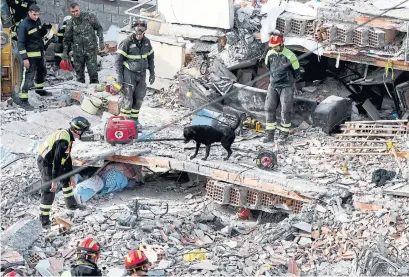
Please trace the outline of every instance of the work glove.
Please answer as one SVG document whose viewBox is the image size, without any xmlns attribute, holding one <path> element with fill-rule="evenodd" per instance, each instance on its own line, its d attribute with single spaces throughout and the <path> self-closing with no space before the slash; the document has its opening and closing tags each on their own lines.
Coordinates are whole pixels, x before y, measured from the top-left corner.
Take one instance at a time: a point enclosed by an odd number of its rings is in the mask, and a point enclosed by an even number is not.
<svg viewBox="0 0 409 277">
<path fill-rule="evenodd" d="M 116 79 L 117 84 L 119 84 L 122 88 L 123 84 L 123 76 L 118 76 L 117 81 Z"/>
<path fill-rule="evenodd" d="M 300 68 L 295 70 L 294 69 L 294 73 L 295 81 L 297 82 L 302 79 L 302 76 Z"/>
<path fill-rule="evenodd" d="M 155 73 L 150 73 L 149 80 L 150 85 L 152 85 L 155 81 Z"/>
<path fill-rule="evenodd" d="M 43 30 L 50 30 L 52 28 L 52 24 L 48 23 L 46 23 L 42 25 Z"/>
</svg>

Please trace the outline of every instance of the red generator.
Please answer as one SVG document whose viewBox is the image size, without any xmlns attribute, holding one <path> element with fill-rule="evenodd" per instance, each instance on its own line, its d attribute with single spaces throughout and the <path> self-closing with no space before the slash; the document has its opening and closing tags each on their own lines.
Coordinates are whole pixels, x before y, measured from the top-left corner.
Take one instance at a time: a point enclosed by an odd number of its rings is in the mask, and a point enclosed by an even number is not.
<svg viewBox="0 0 409 277">
<path fill-rule="evenodd" d="M 136 139 L 138 135 L 134 121 L 126 119 L 124 116 L 115 116 L 109 118 L 106 127 L 106 141 L 112 145 L 119 144 L 126 144 Z"/>
</svg>

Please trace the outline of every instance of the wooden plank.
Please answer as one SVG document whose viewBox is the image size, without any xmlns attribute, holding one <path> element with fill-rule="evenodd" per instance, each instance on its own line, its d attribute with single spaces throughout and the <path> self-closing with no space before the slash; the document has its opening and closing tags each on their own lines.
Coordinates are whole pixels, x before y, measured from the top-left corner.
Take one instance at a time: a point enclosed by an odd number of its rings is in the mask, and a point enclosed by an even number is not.
<svg viewBox="0 0 409 277">
<path fill-rule="evenodd" d="M 354 126 L 371 127 L 376 125 L 377 127 L 394 128 L 406 128 L 408 127 L 404 124 L 399 124 L 395 125 L 389 124 L 342 124 L 339 126 L 344 127 L 350 127 Z"/>
<path fill-rule="evenodd" d="M 351 139 L 353 140 L 336 140 L 333 142 L 360 142 L 377 143 L 387 143 L 392 142 L 394 141 L 388 140 L 364 140 L 366 139 L 355 140 Z"/>
<path fill-rule="evenodd" d="M 356 130 L 363 131 L 385 131 L 400 132 L 407 133 L 408 131 L 408 129 L 399 127 L 400 128 L 366 128 L 362 127 L 352 128 L 351 127 L 347 128 L 341 127 L 341 130 L 348 131 L 352 131 Z"/>
<path fill-rule="evenodd" d="M 387 67 L 388 60 L 380 57 L 373 57 L 365 55 L 365 53 L 359 53 L 355 55 L 349 54 L 339 53 L 324 51 L 323 56 L 344 61 L 352 62 L 362 64 L 372 65 L 380 67 Z M 396 59 L 393 63 L 393 68 L 406 71 L 409 71 L 409 64 L 405 65 L 403 60 L 401 61 L 396 61 Z M 309 50 L 301 46 L 292 45 L 287 47 L 293 50 L 304 52 L 309 52 Z"/>
<path fill-rule="evenodd" d="M 358 156 L 361 155 L 374 156 L 378 155 L 383 156 L 392 155 L 389 153 L 368 153 L 362 152 L 364 153 L 358 152 L 349 152 L 351 153 L 345 152 L 335 152 L 333 153 L 326 153 L 324 154 L 333 155 L 354 155 Z"/>
<path fill-rule="evenodd" d="M 312 200 L 302 195 L 299 195 L 289 190 L 285 189 L 281 186 L 276 184 L 259 180 L 244 176 L 244 173 L 234 173 L 223 170 L 213 168 L 204 172 L 199 173 L 203 175 L 217 180 L 231 182 L 241 186 L 275 194 L 281 196 L 306 203 L 310 203 Z M 172 160 L 161 157 L 152 157 L 130 156 L 125 156 L 115 155 L 107 158 L 109 160 L 117 162 L 133 164 L 145 166 L 149 167 L 153 167 L 161 165 L 164 166 L 172 163 Z M 228 177 L 232 175 L 236 176 L 235 181 Z M 185 163 L 189 163 L 189 161 L 184 161 Z"/>
<path fill-rule="evenodd" d="M 356 124 L 370 124 L 387 123 L 391 123 L 404 122 L 404 123 L 409 121 L 407 120 L 379 120 L 375 121 L 348 121 L 344 123 L 347 124 L 351 124 L 349 123 Z"/>
</svg>

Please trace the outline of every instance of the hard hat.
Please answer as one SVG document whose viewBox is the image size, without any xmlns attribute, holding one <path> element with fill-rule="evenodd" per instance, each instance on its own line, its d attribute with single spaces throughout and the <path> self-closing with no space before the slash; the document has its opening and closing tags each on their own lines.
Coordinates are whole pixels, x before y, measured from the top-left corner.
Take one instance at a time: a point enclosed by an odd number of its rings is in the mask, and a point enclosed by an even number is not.
<svg viewBox="0 0 409 277">
<path fill-rule="evenodd" d="M 272 47 L 277 46 L 281 44 L 283 44 L 284 41 L 283 40 L 281 36 L 276 35 L 272 35 L 269 40 L 269 46 Z"/>
<path fill-rule="evenodd" d="M 132 28 L 135 28 L 135 30 L 145 32 L 147 28 L 147 22 L 144 20 L 138 20 L 132 24 Z"/>
<path fill-rule="evenodd" d="M 149 263 L 149 261 L 143 251 L 139 250 L 131 250 L 125 257 L 125 267 L 127 271 L 142 270 L 147 271 L 147 266 Z"/>
<path fill-rule="evenodd" d="M 18 268 L 17 269 L 9 268 L 5 270 L 4 273 L 7 273 L 3 276 L 6 277 L 22 277 L 27 276 L 24 272 L 24 271 Z"/>
<path fill-rule="evenodd" d="M 86 238 L 78 245 L 77 250 L 77 255 L 85 255 L 90 256 L 96 258 L 98 258 L 100 254 L 100 247 L 99 243 L 92 238 Z M 76 117 L 71 123 L 76 119 L 82 117 Z M 87 120 L 84 118 L 83 118 L 83 119 Z"/>
<path fill-rule="evenodd" d="M 74 130 L 84 132 L 88 130 L 89 130 L 91 124 L 89 122 L 86 118 L 79 116 L 80 117 L 75 117 L 70 123 L 70 127 Z M 99 243 L 97 246 L 94 245 L 98 243 L 91 238 L 86 238 L 80 245 L 80 247 L 83 248 L 89 247 L 90 248 L 95 246 L 96 247 L 98 247 L 98 252 L 99 250 Z"/>
<path fill-rule="evenodd" d="M 72 17 L 69 15 L 64 17 L 63 22 L 65 22 L 71 19 Z"/>
<path fill-rule="evenodd" d="M 65 71 L 72 71 L 73 69 L 71 62 L 68 60 L 62 60 L 60 63 L 60 68 Z"/>
</svg>

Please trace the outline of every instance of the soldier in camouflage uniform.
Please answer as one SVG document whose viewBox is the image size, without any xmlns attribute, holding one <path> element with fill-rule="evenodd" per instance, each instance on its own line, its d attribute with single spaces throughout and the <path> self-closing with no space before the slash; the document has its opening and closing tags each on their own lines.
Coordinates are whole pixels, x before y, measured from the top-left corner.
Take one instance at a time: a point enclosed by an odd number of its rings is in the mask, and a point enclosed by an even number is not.
<svg viewBox="0 0 409 277">
<path fill-rule="evenodd" d="M 68 55 L 68 49 L 72 46 L 74 61 L 74 68 L 76 72 L 77 81 L 85 84 L 85 76 L 84 72 L 86 64 L 91 83 L 99 83 L 98 79 L 97 62 L 98 45 L 95 33 L 96 30 L 99 41 L 99 50 L 103 50 L 105 46 L 103 39 L 103 31 L 102 27 L 93 13 L 81 12 L 77 3 L 72 3 L 70 6 L 70 10 L 72 18 L 68 23 L 64 35 L 63 44 L 64 46 L 63 59 L 67 59 Z"/>
</svg>

